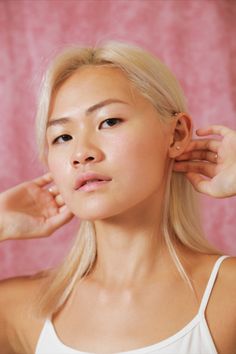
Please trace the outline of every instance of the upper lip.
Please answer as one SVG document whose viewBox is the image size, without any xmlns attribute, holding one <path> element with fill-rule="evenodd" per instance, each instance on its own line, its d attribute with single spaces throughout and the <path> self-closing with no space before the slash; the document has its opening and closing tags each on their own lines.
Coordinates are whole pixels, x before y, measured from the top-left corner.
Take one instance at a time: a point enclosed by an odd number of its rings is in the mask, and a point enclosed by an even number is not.
<svg viewBox="0 0 236 354">
<path fill-rule="evenodd" d="M 76 180 L 74 188 L 76 190 L 80 188 L 83 184 L 90 180 L 96 179 L 106 181 L 110 181 L 111 179 L 110 177 L 100 174 L 92 172 L 88 172 L 84 173 L 81 173 L 78 179 Z"/>
</svg>

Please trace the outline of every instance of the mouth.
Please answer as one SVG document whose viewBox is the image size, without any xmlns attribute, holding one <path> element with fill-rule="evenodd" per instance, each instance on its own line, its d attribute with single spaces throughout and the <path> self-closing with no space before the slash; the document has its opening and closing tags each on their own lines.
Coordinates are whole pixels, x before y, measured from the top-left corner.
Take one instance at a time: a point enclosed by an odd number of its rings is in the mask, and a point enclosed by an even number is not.
<svg viewBox="0 0 236 354">
<path fill-rule="evenodd" d="M 111 181 L 111 178 L 107 176 L 96 174 L 92 172 L 86 172 L 88 173 L 81 174 L 79 178 L 76 182 L 74 188 L 76 190 L 82 191 L 87 191 L 96 189 Z"/>
<path fill-rule="evenodd" d="M 99 188 L 105 184 L 106 184 L 110 181 L 96 180 L 92 180 L 94 181 L 89 181 L 83 184 L 79 189 L 79 191 L 90 192 L 95 190 Z"/>
</svg>

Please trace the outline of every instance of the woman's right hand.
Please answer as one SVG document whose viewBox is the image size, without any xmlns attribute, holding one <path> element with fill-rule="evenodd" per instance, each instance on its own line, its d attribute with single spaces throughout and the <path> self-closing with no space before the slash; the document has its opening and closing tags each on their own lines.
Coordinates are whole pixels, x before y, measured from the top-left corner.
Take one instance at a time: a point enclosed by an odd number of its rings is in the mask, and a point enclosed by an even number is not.
<svg viewBox="0 0 236 354">
<path fill-rule="evenodd" d="M 60 227 L 71 220 L 74 216 L 69 210 L 65 204 L 56 186 L 49 188 L 44 188 L 54 181 L 50 173 L 48 173 L 31 181 L 25 182 L 5 191 L 0 194 L 0 240 L 15 239 L 23 239 L 45 237 L 51 234 Z"/>
</svg>

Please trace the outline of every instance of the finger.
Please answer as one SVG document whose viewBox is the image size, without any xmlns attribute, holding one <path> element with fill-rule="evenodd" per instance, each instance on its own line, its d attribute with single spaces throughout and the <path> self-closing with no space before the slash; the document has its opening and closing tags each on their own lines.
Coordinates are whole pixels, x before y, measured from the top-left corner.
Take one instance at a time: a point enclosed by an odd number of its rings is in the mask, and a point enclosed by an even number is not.
<svg viewBox="0 0 236 354">
<path fill-rule="evenodd" d="M 57 204 L 57 205 L 61 206 L 65 204 L 64 200 L 60 194 L 58 194 L 55 199 L 55 200 Z"/>
<path fill-rule="evenodd" d="M 209 180 L 206 180 L 202 175 L 195 173 L 187 173 L 186 176 L 195 189 L 196 190 L 201 193 L 208 194 L 208 195 L 212 195 L 212 193 L 210 185 Z"/>
<path fill-rule="evenodd" d="M 67 206 L 64 205 L 63 207 L 59 209 L 59 213 L 49 218 L 44 228 L 44 230 L 42 230 L 42 234 L 44 234 L 44 236 L 48 236 L 58 229 L 60 227 L 69 222 L 74 216 L 74 214 L 69 210 Z"/>
<path fill-rule="evenodd" d="M 40 187 L 42 187 L 52 182 L 53 180 L 52 174 L 50 172 L 48 173 L 47 173 L 41 176 L 34 179 L 33 182 L 37 184 Z"/>
<path fill-rule="evenodd" d="M 216 174 L 216 167 L 217 165 L 213 163 L 203 162 L 197 161 L 199 162 L 191 161 L 192 162 L 186 161 L 188 162 L 175 162 L 173 166 L 174 171 L 178 172 L 182 172 L 186 173 L 191 172 L 201 174 L 203 175 L 211 178 L 215 176 Z"/>
<path fill-rule="evenodd" d="M 56 197 L 59 193 L 59 190 L 57 186 L 55 185 L 51 186 L 48 188 L 48 190 L 52 196 Z"/>
<path fill-rule="evenodd" d="M 195 150 L 209 150 L 215 152 L 217 152 L 219 147 L 221 143 L 221 140 L 211 139 L 195 139 L 191 141 L 184 151 L 185 152 L 187 152 Z"/>
<path fill-rule="evenodd" d="M 214 163 L 217 163 L 218 154 L 214 152 L 201 150 L 203 151 L 193 151 L 186 153 L 181 154 L 181 155 L 176 158 L 177 161 L 192 160 L 202 160 Z"/>
<path fill-rule="evenodd" d="M 233 132 L 233 130 L 227 127 L 220 125 L 213 125 L 205 128 L 201 128 L 196 130 L 197 135 L 201 136 L 212 135 L 219 135 L 224 136 L 228 134 Z"/>
</svg>

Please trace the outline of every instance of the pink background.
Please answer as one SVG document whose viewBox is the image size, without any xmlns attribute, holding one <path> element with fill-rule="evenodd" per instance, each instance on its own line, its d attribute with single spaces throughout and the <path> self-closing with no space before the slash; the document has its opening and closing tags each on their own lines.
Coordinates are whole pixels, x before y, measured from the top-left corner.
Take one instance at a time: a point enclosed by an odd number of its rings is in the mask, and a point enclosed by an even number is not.
<svg viewBox="0 0 236 354">
<path fill-rule="evenodd" d="M 189 110 L 195 121 L 195 128 L 211 124 L 223 124 L 236 129 L 235 109 L 236 67 L 236 27 L 235 23 L 236 13 L 236 2 L 228 0 L 89 0 L 47 0 L 1 0 L 0 5 L 0 103 L 1 118 L 0 140 L 0 190 L 2 191 L 22 181 L 33 178 L 42 173 L 43 169 L 37 158 L 34 129 L 35 103 L 41 76 L 50 58 L 67 44 L 77 43 L 82 44 L 94 44 L 103 39 L 116 39 L 130 41 L 150 50 L 166 62 L 180 81 L 188 98 Z M 63 256 L 71 245 L 74 231 L 78 226 L 76 219 L 47 239 L 8 241 L 0 244 L 0 257 L 1 261 L 0 274 L 1 278 L 23 274 L 28 274 L 56 264 Z M 236 198 L 220 200 L 202 196 L 204 226 L 208 238 L 226 253 L 236 254 Z"/>
</svg>

